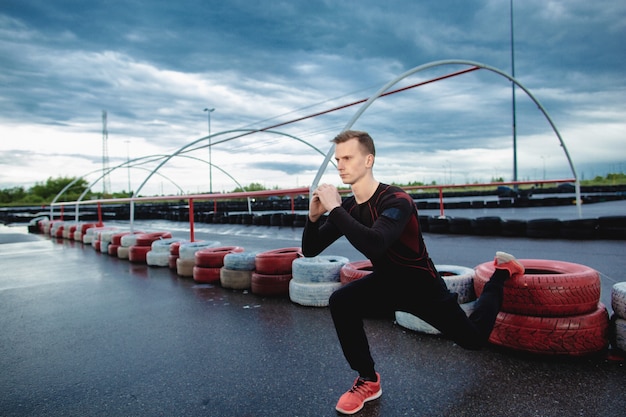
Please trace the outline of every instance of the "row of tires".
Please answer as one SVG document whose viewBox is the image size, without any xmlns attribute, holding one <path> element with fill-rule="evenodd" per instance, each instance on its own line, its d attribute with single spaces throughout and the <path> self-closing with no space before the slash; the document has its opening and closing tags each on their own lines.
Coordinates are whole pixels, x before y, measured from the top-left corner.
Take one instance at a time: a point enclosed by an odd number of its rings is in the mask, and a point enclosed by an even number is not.
<svg viewBox="0 0 626 417">
<path fill-rule="evenodd" d="M 526 220 L 505 220 L 495 216 L 488 216 L 475 218 L 436 216 L 425 216 L 420 215 L 419 220 L 422 230 L 429 233 L 471 235 L 482 235 L 516 237 L 549 238 L 578 239 L 603 239 L 626 240 L 626 216 L 606 216 L 597 218 L 564 220 L 549 218 Z M 241 214 L 213 216 L 210 223 L 237 224 L 264 226 L 303 227 L 306 221 L 306 215 L 290 213 L 277 213 L 257 215 L 246 213 Z M 75 232 L 84 235 L 86 228 L 102 225 L 95 223 L 78 223 L 55 220 L 38 223 L 48 224 L 52 230 L 51 235 L 58 238 L 71 238 Z M 42 233 L 49 233 L 40 226 L 35 228 Z"/>
<path fill-rule="evenodd" d="M 188 277 L 199 283 L 218 284 L 225 288 L 250 291 L 260 296 L 288 296 L 292 302 L 303 306 L 326 307 L 332 293 L 346 283 L 363 277 L 372 271 L 371 261 L 350 261 L 342 256 L 322 256 L 304 258 L 299 247 L 284 248 L 257 253 L 249 252 L 238 246 L 220 246 L 220 242 L 208 241 L 190 242 L 175 238 L 168 232 L 132 232 L 98 225 L 85 229 L 82 240 L 84 244 L 91 244 L 95 250 L 132 262 L 173 269 L 181 277 Z M 621 351 L 626 351 L 626 282 L 616 284 L 612 290 L 612 307 L 615 313 L 610 321 L 607 308 L 600 302 L 600 275 L 594 269 L 578 264 L 551 260 L 521 259 L 527 273 L 507 280 L 502 307 L 489 340 L 492 344 L 510 349 L 538 354 L 580 356 L 596 353 L 605 350 L 609 344 Z M 473 312 L 476 300 L 494 271 L 493 262 L 487 262 L 472 268 L 453 265 L 435 265 L 450 290 L 457 293 L 460 305 L 469 316 Z M 409 313 L 397 311 L 395 323 L 409 330 L 429 334 L 439 334 L 438 330 Z"/>
<path fill-rule="evenodd" d="M 549 218 L 526 220 L 504 220 L 497 216 L 486 216 L 473 219 L 462 217 L 428 216 L 420 216 L 420 225 L 424 232 L 449 234 L 505 236 L 510 237 L 552 238 L 575 239 L 601 239 L 622 240 L 626 239 L 626 216 L 609 216 L 587 219 L 562 220 L 554 218 Z"/>
</svg>

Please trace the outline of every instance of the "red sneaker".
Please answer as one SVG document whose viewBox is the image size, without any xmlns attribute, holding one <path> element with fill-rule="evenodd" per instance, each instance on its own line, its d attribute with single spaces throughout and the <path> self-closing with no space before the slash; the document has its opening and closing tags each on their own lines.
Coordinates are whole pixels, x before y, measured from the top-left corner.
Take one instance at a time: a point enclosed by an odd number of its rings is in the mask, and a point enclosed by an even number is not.
<svg viewBox="0 0 626 417">
<path fill-rule="evenodd" d="M 336 410 L 341 413 L 350 415 L 356 413 L 362 409 L 365 402 L 373 400 L 378 398 L 382 395 L 382 391 L 380 381 L 380 376 L 377 372 L 377 382 L 366 381 L 360 377 L 356 379 L 352 388 L 341 396 L 336 406 Z"/>
<path fill-rule="evenodd" d="M 505 269 L 509 271 L 511 278 L 515 275 L 522 275 L 525 273 L 525 269 L 523 265 L 512 255 L 505 252 L 497 251 L 494 260 L 494 265 L 496 269 Z"/>
</svg>

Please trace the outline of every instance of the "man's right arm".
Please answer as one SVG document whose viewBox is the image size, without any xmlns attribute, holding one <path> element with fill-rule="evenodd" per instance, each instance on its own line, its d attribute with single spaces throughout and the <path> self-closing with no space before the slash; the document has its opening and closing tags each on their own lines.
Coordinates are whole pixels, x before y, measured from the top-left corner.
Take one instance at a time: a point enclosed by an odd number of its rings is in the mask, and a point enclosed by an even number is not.
<svg viewBox="0 0 626 417">
<path fill-rule="evenodd" d="M 305 257 L 312 257 L 318 255 L 331 244 L 338 239 L 341 235 L 340 231 L 331 223 L 327 221 L 322 224 L 320 221 L 312 221 L 309 216 L 306 221 L 303 233 L 302 242 L 302 252 Z"/>
</svg>

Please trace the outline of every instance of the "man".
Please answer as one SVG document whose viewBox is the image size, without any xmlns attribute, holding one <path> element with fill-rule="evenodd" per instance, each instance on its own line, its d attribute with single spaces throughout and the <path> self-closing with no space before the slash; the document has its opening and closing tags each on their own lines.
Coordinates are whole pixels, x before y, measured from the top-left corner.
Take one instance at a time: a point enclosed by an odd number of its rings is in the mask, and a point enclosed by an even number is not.
<svg viewBox="0 0 626 417">
<path fill-rule="evenodd" d="M 363 318 L 391 317 L 395 311 L 404 311 L 418 316 L 438 329 L 465 349 L 478 349 L 486 344 L 502 302 L 504 282 L 513 274 L 524 274 L 524 268 L 513 256 L 503 252 L 497 252 L 494 261 L 496 269 L 476 304 L 474 313 L 468 318 L 457 302 L 457 294 L 449 291 L 429 257 L 419 226 L 417 208 L 411 197 L 400 188 L 380 183 L 373 176 L 375 149 L 372 138 L 366 132 L 344 131 L 334 139 L 337 168 L 343 183 L 351 185 L 352 195 L 343 202 L 335 186 L 322 184 L 312 194 L 307 222 L 303 233 L 302 248 L 304 256 L 316 256 L 341 236 L 345 236 L 351 244 L 373 263 L 373 273 L 340 288 L 330 297 L 330 310 L 341 347 L 349 364 L 358 374 L 352 388 L 340 397 L 335 410 L 345 414 L 354 414 L 363 408 L 364 403 L 382 396 L 380 375 L 376 372 L 363 325 Z M 318 221 L 327 212 L 328 216 L 325 222 Z"/>
</svg>

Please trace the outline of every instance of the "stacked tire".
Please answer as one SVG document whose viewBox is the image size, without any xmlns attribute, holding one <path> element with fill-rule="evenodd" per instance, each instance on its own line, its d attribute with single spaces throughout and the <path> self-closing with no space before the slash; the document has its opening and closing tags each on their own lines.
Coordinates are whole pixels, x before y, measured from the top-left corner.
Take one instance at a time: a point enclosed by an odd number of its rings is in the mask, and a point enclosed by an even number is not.
<svg viewBox="0 0 626 417">
<path fill-rule="evenodd" d="M 97 227 L 99 228 L 89 229 L 90 230 L 94 230 L 93 236 L 91 241 L 91 245 L 93 249 L 97 252 L 102 252 L 102 242 L 103 234 L 114 231 L 119 230 L 115 227 Z M 108 242 L 105 242 L 104 247 L 108 249 Z"/>
<path fill-rule="evenodd" d="M 117 250 L 117 258 L 122 259 L 128 260 L 129 258 L 130 247 L 136 244 L 138 236 L 145 232 L 135 231 L 121 236 L 120 240 L 120 244 Z"/>
<path fill-rule="evenodd" d="M 610 335 L 612 347 L 616 349 L 622 353 L 622 355 L 626 355 L 626 282 L 621 282 L 616 284 L 612 287 L 611 298 L 612 308 L 614 313 L 611 319 L 611 330 Z"/>
<path fill-rule="evenodd" d="M 207 248 L 216 247 L 220 245 L 220 243 L 215 241 L 196 241 L 194 242 L 187 242 L 181 243 L 178 247 L 178 257 L 176 260 L 176 269 L 177 275 L 184 277 L 193 278 L 193 270 L 195 266 L 195 253 L 199 250 Z"/>
<path fill-rule="evenodd" d="M 169 267 L 170 246 L 174 243 L 179 242 L 183 239 L 177 238 L 171 238 L 161 238 L 156 240 L 152 242 L 151 246 L 151 250 L 146 254 L 146 261 L 147 265 L 151 266 L 162 267 Z"/>
<path fill-rule="evenodd" d="M 129 261 L 133 263 L 147 264 L 147 255 L 152 249 L 152 243 L 158 240 L 172 238 L 172 234 L 169 232 L 153 232 L 137 235 L 136 243 L 129 248 Z"/>
<path fill-rule="evenodd" d="M 175 242 L 170 245 L 170 253 L 168 259 L 168 268 L 174 271 L 177 271 L 177 261 L 179 257 L 179 253 L 180 245 L 186 241 L 182 241 L 180 242 Z"/>
<path fill-rule="evenodd" d="M 489 339 L 492 344 L 509 349 L 542 355 L 583 356 L 598 353 L 605 350 L 608 346 L 609 319 L 607 309 L 600 301 L 600 277 L 598 272 L 584 265 L 552 260 L 520 259 L 526 270 L 524 275 L 511 277 L 505 283 L 503 304 Z M 492 261 L 478 265 L 475 269 L 474 284 L 476 295 L 480 296 L 486 283 L 494 272 L 494 266 Z"/>
<path fill-rule="evenodd" d="M 251 288 L 252 275 L 255 270 L 255 265 L 256 253 L 243 251 L 245 252 L 232 252 L 225 255 L 223 260 L 224 264 L 220 271 L 220 283 L 223 288 L 226 288 L 238 290 L 246 290 Z"/>
<path fill-rule="evenodd" d="M 99 234 L 100 236 L 100 244 L 99 251 L 102 253 L 108 254 L 108 249 L 112 242 L 112 236 L 115 234 L 120 232 L 120 230 L 118 229 L 110 229 L 112 230 L 107 230 L 103 231 Z"/>
<path fill-rule="evenodd" d="M 458 302 L 468 317 L 474 310 L 476 296 L 474 288 L 474 269 L 468 267 L 452 265 L 435 265 L 436 269 L 442 277 L 447 287 L 450 291 L 458 294 Z M 418 317 L 406 312 L 396 310 L 395 315 L 396 323 L 401 326 L 410 330 L 426 334 L 439 335 L 440 331 Z"/>
<path fill-rule="evenodd" d="M 115 233 L 111 236 L 111 242 L 108 247 L 107 252 L 110 256 L 117 257 L 118 248 L 119 248 L 121 244 L 121 240 L 122 236 L 126 235 L 131 233 L 128 231 L 123 231 Z"/>
<path fill-rule="evenodd" d="M 304 257 L 293 260 L 292 265 L 292 278 L 289 284 L 289 296 L 292 302 L 305 306 L 322 307 L 328 306 L 331 294 L 337 289 L 342 286 L 340 279 L 340 274 L 341 268 L 349 262 L 347 258 L 339 256 L 318 256 L 314 257 Z"/>
<path fill-rule="evenodd" d="M 258 253 L 255 257 L 255 271 L 252 275 L 251 282 L 251 289 L 252 293 L 262 296 L 285 296 L 289 294 L 289 283 L 292 278 L 292 262 L 296 259 L 302 257 L 301 248 L 297 247 L 287 247 Z"/>
<path fill-rule="evenodd" d="M 196 251 L 194 256 L 195 262 L 192 273 L 194 281 L 201 283 L 218 283 L 220 280 L 220 275 L 221 269 L 224 265 L 224 257 L 229 253 L 234 253 L 243 252 L 243 248 L 238 246 L 221 246 L 219 247 L 207 248 Z"/>
<path fill-rule="evenodd" d="M 83 242 L 83 238 L 87 230 L 91 228 L 97 227 L 99 226 L 95 223 L 80 223 L 78 227 L 76 229 L 74 233 L 73 238 L 74 240 L 79 242 Z"/>
</svg>

